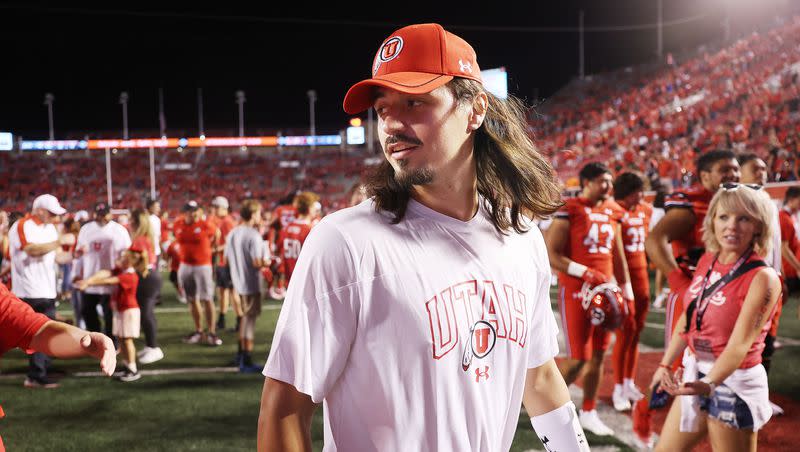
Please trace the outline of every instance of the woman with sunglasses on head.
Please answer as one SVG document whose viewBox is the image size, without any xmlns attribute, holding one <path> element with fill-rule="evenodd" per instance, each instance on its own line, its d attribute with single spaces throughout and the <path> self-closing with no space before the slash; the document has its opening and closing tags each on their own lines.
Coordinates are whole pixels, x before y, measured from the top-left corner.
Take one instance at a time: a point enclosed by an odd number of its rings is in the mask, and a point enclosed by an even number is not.
<svg viewBox="0 0 800 452">
<path fill-rule="evenodd" d="M 690 450 L 707 435 L 714 451 L 755 451 L 758 432 L 773 414 L 768 397 L 767 375 L 761 363 L 761 354 L 781 291 L 781 285 L 775 270 L 765 264 L 763 258 L 771 249 L 772 231 L 776 226 L 768 206 L 771 201 L 761 186 L 727 183 L 712 198 L 704 224 L 703 236 L 706 252 L 699 261 L 693 280 L 683 299 L 686 310 L 680 319 L 650 386 L 677 396 L 667 416 L 656 451 Z M 668 365 L 683 353 L 683 367 L 673 375 Z"/>
</svg>

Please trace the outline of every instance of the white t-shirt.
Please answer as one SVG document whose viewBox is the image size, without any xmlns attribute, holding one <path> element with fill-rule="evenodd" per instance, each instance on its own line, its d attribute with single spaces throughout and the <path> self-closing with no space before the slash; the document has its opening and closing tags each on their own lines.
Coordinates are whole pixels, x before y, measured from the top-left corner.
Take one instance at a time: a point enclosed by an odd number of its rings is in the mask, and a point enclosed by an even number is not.
<svg viewBox="0 0 800 452">
<path fill-rule="evenodd" d="M 160 218 L 156 215 L 150 213 L 149 217 L 153 239 L 153 243 L 155 255 L 158 256 L 161 254 L 161 249 L 160 245 L 161 241 L 161 222 Z"/>
<path fill-rule="evenodd" d="M 534 225 L 527 234 L 500 235 L 482 208 L 474 218 L 464 223 L 410 200 L 405 218 L 398 224 L 390 224 L 388 216 L 376 213 L 370 199 L 358 205 L 326 216 L 311 232 L 300 254 L 277 325 L 264 375 L 291 384 L 318 403 L 324 400 L 324 451 L 508 451 L 517 426 L 527 369 L 540 366 L 558 354 L 557 328 L 549 300 L 550 267 L 542 234 Z"/>
<path fill-rule="evenodd" d="M 126 228 L 113 220 L 101 227 L 97 222 L 93 221 L 85 224 L 81 229 L 78 235 L 76 249 L 82 251 L 81 257 L 82 263 L 83 277 L 88 278 L 101 270 L 112 270 L 121 252 L 129 248 L 132 242 L 129 233 Z M 111 294 L 116 287 L 106 285 L 89 286 L 84 292 L 94 294 Z"/>
<path fill-rule="evenodd" d="M 54 225 L 50 223 L 38 223 L 35 218 L 27 216 L 13 224 L 9 231 L 9 241 L 11 261 L 11 271 L 13 291 L 19 298 L 34 298 L 55 299 L 57 294 L 56 289 L 56 275 L 55 250 L 37 257 L 30 256 L 22 250 L 29 244 L 39 244 L 52 242 L 58 240 L 58 233 Z"/>
</svg>

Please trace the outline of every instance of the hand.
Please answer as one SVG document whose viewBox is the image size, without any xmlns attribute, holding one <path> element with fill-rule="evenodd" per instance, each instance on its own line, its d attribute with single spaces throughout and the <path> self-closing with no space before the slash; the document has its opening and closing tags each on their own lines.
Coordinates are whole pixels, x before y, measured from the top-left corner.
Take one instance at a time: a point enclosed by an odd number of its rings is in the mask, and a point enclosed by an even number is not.
<svg viewBox="0 0 800 452">
<path fill-rule="evenodd" d="M 100 366 L 101 370 L 105 375 L 110 376 L 114 373 L 116 366 L 116 351 L 112 340 L 103 334 L 98 332 L 89 332 L 79 340 L 81 345 L 87 354 L 100 360 Z"/>
<path fill-rule="evenodd" d="M 651 394 L 657 385 L 659 387 L 658 392 L 664 392 L 662 381 L 670 374 L 670 370 L 667 368 L 659 366 L 653 375 L 651 382 L 649 386 Z"/>
<path fill-rule="evenodd" d="M 80 279 L 78 279 L 73 282 L 73 286 L 79 290 L 81 291 L 85 291 L 88 286 L 88 284 L 86 280 Z"/>
<path fill-rule="evenodd" d="M 685 291 L 690 286 L 691 282 L 691 277 L 687 275 L 685 271 L 679 267 L 674 269 L 667 274 L 667 279 L 671 292 L 675 294 L 679 294 Z"/>
<path fill-rule="evenodd" d="M 711 392 L 711 386 L 703 381 L 697 380 L 695 381 L 683 383 L 683 385 L 677 388 L 674 392 L 669 392 L 673 395 L 709 395 Z"/>
<path fill-rule="evenodd" d="M 609 281 L 609 277 L 603 273 L 591 268 L 587 268 L 581 277 L 583 280 L 594 286 L 610 282 Z"/>
</svg>

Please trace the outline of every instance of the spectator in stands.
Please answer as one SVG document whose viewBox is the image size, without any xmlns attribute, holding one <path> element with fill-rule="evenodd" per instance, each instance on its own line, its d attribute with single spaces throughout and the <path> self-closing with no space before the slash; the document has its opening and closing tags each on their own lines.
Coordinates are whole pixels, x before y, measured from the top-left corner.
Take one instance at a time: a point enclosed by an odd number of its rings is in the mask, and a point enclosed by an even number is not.
<svg viewBox="0 0 800 452">
<path fill-rule="evenodd" d="M 77 240 L 76 253 L 81 260 L 81 275 L 75 275 L 82 279 L 104 270 L 112 271 L 117 259 L 122 252 L 130 247 L 132 242 L 128 230 L 123 226 L 113 220 L 110 206 L 102 201 L 95 205 L 94 212 L 94 221 L 85 224 L 81 229 Z M 113 291 L 113 286 L 92 286 L 81 292 L 82 315 L 89 331 L 103 331 L 107 336 L 112 336 L 112 325 L 113 315 L 110 305 L 111 295 Z M 103 324 L 101 325 L 97 310 L 98 305 L 103 309 Z"/>
<path fill-rule="evenodd" d="M 207 220 L 220 231 L 219 242 L 214 244 L 212 260 L 216 286 L 217 295 L 219 302 L 219 310 L 216 328 L 220 330 L 225 328 L 225 315 L 231 303 L 237 316 L 236 332 L 238 330 L 241 314 L 241 307 L 239 298 L 233 290 L 233 284 L 231 280 L 230 269 L 224 251 L 227 235 L 234 228 L 235 223 L 229 212 L 229 204 L 227 198 L 217 195 L 212 201 L 212 213 Z"/>
<path fill-rule="evenodd" d="M 0 356 L 12 348 L 18 348 L 65 359 L 84 357 L 92 357 L 99 360 L 101 372 L 108 376 L 113 374 L 116 364 L 116 355 L 113 342 L 106 336 L 100 333 L 88 332 L 65 323 L 51 320 L 47 315 L 35 312 L 28 304 L 21 300 L 0 283 Z M 2 439 L 0 437 L 0 450 L 5 450 Z M 0 406 L 0 416 L 4 412 Z"/>
<path fill-rule="evenodd" d="M 260 269 L 266 266 L 268 255 L 266 242 L 262 238 L 258 231 L 261 218 L 261 204 L 252 199 L 243 201 L 240 213 L 243 222 L 231 231 L 226 241 L 225 251 L 230 267 L 234 288 L 241 297 L 242 307 L 244 314 L 239 331 L 239 350 L 237 354 L 237 361 L 241 372 L 260 372 L 262 366 L 254 366 L 251 355 L 254 347 L 255 324 L 261 310 Z"/>
<path fill-rule="evenodd" d="M 213 346 L 218 346 L 222 344 L 222 340 L 216 335 L 215 311 L 213 300 L 214 283 L 212 273 L 212 245 L 218 241 L 220 234 L 219 230 L 203 218 L 203 212 L 197 202 L 193 200 L 186 203 L 183 209 L 184 214 L 183 218 L 177 221 L 173 227 L 176 241 L 180 244 L 181 263 L 178 272 L 179 283 L 183 289 L 189 303 L 194 324 L 196 330 L 184 337 L 184 342 L 192 344 L 203 342 Z M 202 325 L 203 311 L 207 330 L 204 332 Z M 204 308 L 201 312 L 201 303 Z"/>
<path fill-rule="evenodd" d="M 154 235 L 151 225 L 152 215 L 144 210 L 136 209 L 131 214 L 132 238 L 133 243 L 139 249 L 147 250 L 147 271 L 141 271 L 137 266 L 138 282 L 136 293 L 136 300 L 141 312 L 141 328 L 144 332 L 145 338 L 145 346 L 137 355 L 141 364 L 149 364 L 164 358 L 163 350 L 158 346 L 157 335 L 157 322 L 154 310 L 159 295 L 161 291 L 162 279 L 159 271 L 157 258 L 154 253 Z"/>
<path fill-rule="evenodd" d="M 62 245 L 69 244 L 68 237 L 60 236 L 54 224 L 67 212 L 60 204 L 57 198 L 49 194 L 43 194 L 34 199 L 30 213 L 10 226 L 9 243 L 13 289 L 16 294 L 36 312 L 44 314 L 50 319 L 55 319 L 57 288 L 56 290 L 57 254 L 62 253 L 61 249 Z M 55 388 L 59 385 L 47 376 L 47 368 L 50 360 L 44 353 L 36 352 L 31 355 L 27 377 L 24 382 L 25 387 Z"/>
<path fill-rule="evenodd" d="M 768 206 L 771 201 L 763 189 L 736 183 L 725 183 L 712 199 L 704 221 L 703 236 L 706 251 L 698 263 L 698 267 L 684 300 L 688 306 L 678 321 L 670 342 L 653 377 L 651 385 L 680 397 L 672 404 L 656 448 L 663 451 L 690 450 L 708 433 L 713 450 L 756 450 L 757 433 L 771 417 L 772 411 L 768 397 L 767 375 L 761 363 L 761 352 L 780 296 L 781 286 L 777 273 L 763 261 L 771 249 L 773 218 Z M 682 355 L 684 368 L 682 379 L 672 376 L 671 362 Z"/>
</svg>

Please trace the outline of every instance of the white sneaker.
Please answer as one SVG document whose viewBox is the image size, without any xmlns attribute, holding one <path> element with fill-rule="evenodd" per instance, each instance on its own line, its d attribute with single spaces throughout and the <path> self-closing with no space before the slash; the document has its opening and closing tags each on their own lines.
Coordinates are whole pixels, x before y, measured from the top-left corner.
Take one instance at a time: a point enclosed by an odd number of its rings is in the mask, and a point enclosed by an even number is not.
<svg viewBox="0 0 800 452">
<path fill-rule="evenodd" d="M 771 400 L 770 403 L 773 413 L 773 415 L 778 416 L 780 416 L 784 414 L 784 410 L 779 406 L 773 402 Z"/>
<path fill-rule="evenodd" d="M 149 364 L 160 360 L 164 358 L 164 353 L 160 347 L 151 348 L 149 347 L 145 347 L 141 354 L 138 355 L 138 361 L 142 364 Z"/>
<path fill-rule="evenodd" d="M 614 389 L 612 395 L 612 399 L 613 405 L 615 410 L 620 411 L 627 411 L 632 408 L 630 400 L 626 397 L 624 387 L 622 384 L 615 384 Z"/>
<path fill-rule="evenodd" d="M 640 400 L 646 396 L 642 393 L 639 389 L 633 382 L 625 382 L 628 384 L 623 384 L 623 393 L 626 398 L 632 402 L 636 402 Z"/>
<path fill-rule="evenodd" d="M 182 304 L 187 304 L 187 300 L 184 296 L 180 295 L 178 295 L 178 301 Z"/>
<path fill-rule="evenodd" d="M 662 309 L 664 308 L 664 304 L 666 300 L 669 295 L 669 291 L 667 290 L 662 290 L 662 292 L 658 294 L 652 304 L 653 309 Z"/>
<path fill-rule="evenodd" d="M 586 411 L 580 409 L 579 416 L 579 421 L 583 429 L 589 431 L 598 436 L 606 436 L 613 435 L 614 431 L 602 422 L 599 417 L 596 410 Z"/>
</svg>

